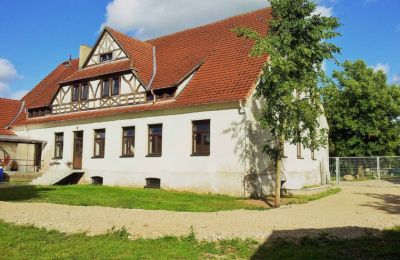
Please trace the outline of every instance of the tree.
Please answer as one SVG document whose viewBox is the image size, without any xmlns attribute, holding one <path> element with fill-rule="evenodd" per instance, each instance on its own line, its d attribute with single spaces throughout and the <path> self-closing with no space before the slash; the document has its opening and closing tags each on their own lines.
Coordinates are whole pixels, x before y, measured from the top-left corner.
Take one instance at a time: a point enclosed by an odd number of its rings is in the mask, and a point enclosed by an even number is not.
<svg viewBox="0 0 400 260">
<path fill-rule="evenodd" d="M 321 105 L 319 83 L 324 81 L 325 75 L 321 65 L 325 59 L 334 59 L 334 54 L 341 52 L 338 47 L 326 41 L 340 35 L 335 31 L 340 25 L 337 18 L 331 17 L 324 17 L 315 13 L 317 5 L 309 0 L 270 0 L 272 11 L 272 18 L 269 22 L 269 29 L 267 35 L 263 36 L 249 28 L 238 28 L 234 30 L 237 36 L 252 39 L 255 43 L 251 52 L 251 56 L 261 56 L 268 55 L 268 60 L 263 68 L 263 72 L 256 90 L 256 97 L 262 98 L 265 102 L 260 120 L 263 126 L 268 128 L 271 134 L 271 138 L 265 141 L 264 151 L 275 161 L 276 176 L 275 195 L 275 207 L 280 207 L 281 176 L 284 144 L 287 140 L 290 144 L 301 143 L 304 147 L 315 150 L 326 144 L 326 130 L 319 128 L 319 117 L 324 113 Z"/>
<path fill-rule="evenodd" d="M 387 77 L 383 71 L 375 71 L 366 65 L 364 61 L 359 60 L 354 62 L 346 61 L 343 65 L 343 71 L 333 71 L 334 83 L 323 89 L 323 102 L 330 127 L 330 153 L 334 156 L 370 156 L 399 155 L 400 143 L 400 126 L 399 122 L 400 114 L 400 90 L 399 86 L 391 85 L 387 84 Z"/>
</svg>

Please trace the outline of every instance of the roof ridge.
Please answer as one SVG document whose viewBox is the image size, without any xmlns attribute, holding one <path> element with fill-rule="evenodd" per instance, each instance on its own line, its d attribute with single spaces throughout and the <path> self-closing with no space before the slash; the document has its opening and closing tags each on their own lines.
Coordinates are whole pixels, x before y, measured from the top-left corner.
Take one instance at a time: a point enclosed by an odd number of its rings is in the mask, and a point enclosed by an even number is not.
<svg viewBox="0 0 400 260">
<path fill-rule="evenodd" d="M 130 36 L 115 29 L 111 27 L 107 26 L 105 28 L 108 32 L 112 34 L 115 33 L 119 34 L 130 39 L 131 40 L 148 45 L 150 46 L 148 47 L 153 47 L 154 45 L 150 43 L 146 42 L 148 41 L 143 41 L 136 38 Z"/>
<path fill-rule="evenodd" d="M 15 99 L 10 98 L 0 97 L 0 100 L 13 101 L 21 102 L 21 100 Z"/>
<path fill-rule="evenodd" d="M 271 9 L 271 7 L 264 7 L 266 8 L 262 8 L 251 11 L 246 12 L 235 15 L 225 18 L 220 19 L 216 21 L 205 24 L 198 26 L 189 28 L 179 31 L 163 35 L 162 35 L 158 37 L 146 40 L 145 42 L 149 42 L 163 39 L 163 38 L 172 36 L 178 34 L 190 31 L 195 30 L 206 27 L 223 22 L 224 22 L 231 19 L 237 18 L 255 13 L 263 11 L 266 11 Z"/>
</svg>

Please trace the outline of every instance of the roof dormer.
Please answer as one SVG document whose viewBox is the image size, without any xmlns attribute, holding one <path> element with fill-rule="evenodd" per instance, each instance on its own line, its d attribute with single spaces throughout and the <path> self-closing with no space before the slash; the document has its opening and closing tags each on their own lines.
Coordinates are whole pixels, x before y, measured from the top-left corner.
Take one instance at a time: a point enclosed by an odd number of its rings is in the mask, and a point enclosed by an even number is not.
<svg viewBox="0 0 400 260">
<path fill-rule="evenodd" d="M 127 54 L 125 52 L 122 48 L 108 31 L 106 27 L 102 33 L 97 41 L 95 45 L 91 50 L 89 54 L 84 61 L 82 68 L 103 64 L 105 63 L 128 58 Z"/>
</svg>

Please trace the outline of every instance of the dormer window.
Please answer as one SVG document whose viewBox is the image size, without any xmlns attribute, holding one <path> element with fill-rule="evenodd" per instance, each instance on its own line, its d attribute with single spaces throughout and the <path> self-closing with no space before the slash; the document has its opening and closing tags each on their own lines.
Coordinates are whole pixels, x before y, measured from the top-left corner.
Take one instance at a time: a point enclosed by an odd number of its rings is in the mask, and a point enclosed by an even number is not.
<svg viewBox="0 0 400 260">
<path fill-rule="evenodd" d="M 79 101 L 79 85 L 74 85 L 72 88 L 72 102 L 76 102 Z"/>
<path fill-rule="evenodd" d="M 116 96 L 120 94 L 120 79 L 119 77 L 115 77 L 115 78 L 104 79 L 103 81 L 102 88 L 102 98 L 111 96 Z"/>
<path fill-rule="evenodd" d="M 102 97 L 106 97 L 110 96 L 110 82 L 107 78 L 107 80 L 103 80 L 102 93 Z"/>
<path fill-rule="evenodd" d="M 81 87 L 81 95 L 80 100 L 88 100 L 89 89 L 89 85 L 86 83 L 84 84 L 82 84 Z"/>
<path fill-rule="evenodd" d="M 113 80 L 112 93 L 110 94 L 114 95 L 112 96 L 119 95 L 120 91 L 120 80 L 118 76 L 117 78 L 113 78 Z"/>
<path fill-rule="evenodd" d="M 113 57 L 113 53 L 111 52 L 103 54 L 100 55 L 100 62 L 104 62 L 111 61 Z"/>
</svg>

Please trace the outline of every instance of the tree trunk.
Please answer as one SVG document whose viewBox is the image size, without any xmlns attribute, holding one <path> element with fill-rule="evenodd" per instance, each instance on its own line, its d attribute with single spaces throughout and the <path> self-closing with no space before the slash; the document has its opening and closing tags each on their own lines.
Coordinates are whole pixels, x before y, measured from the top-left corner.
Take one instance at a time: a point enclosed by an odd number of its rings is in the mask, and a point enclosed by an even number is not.
<svg viewBox="0 0 400 260">
<path fill-rule="evenodd" d="M 280 158 L 279 157 L 277 161 L 276 174 L 275 192 L 275 199 L 274 206 L 275 208 L 279 208 L 280 207 L 281 193 L 281 177 L 282 159 Z"/>
<path fill-rule="evenodd" d="M 277 157 L 276 168 L 276 174 L 275 193 L 275 197 L 274 206 L 275 208 L 279 208 L 281 203 L 281 176 L 283 160 L 284 153 L 283 155 L 284 141 L 285 140 L 284 136 L 281 136 L 279 139 L 278 144 L 278 148 L 279 152 Z"/>
</svg>

